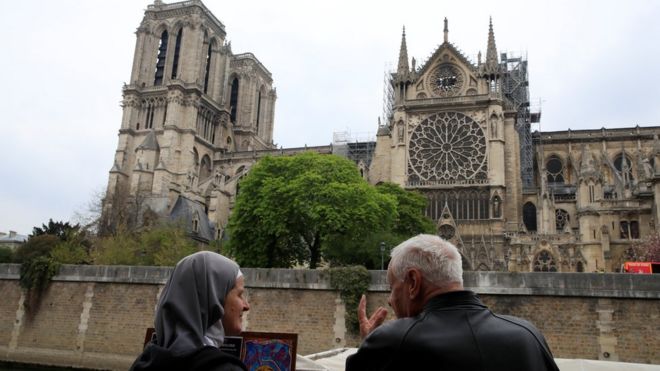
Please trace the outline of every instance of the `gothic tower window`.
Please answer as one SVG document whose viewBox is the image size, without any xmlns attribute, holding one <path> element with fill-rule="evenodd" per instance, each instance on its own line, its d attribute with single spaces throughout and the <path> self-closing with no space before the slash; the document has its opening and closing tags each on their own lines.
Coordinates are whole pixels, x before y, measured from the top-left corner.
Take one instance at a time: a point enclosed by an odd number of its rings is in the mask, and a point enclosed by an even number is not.
<svg viewBox="0 0 660 371">
<path fill-rule="evenodd" d="M 160 43 L 159 47 L 158 52 L 156 67 L 154 81 L 154 85 L 161 85 L 163 81 L 167 49 L 168 37 L 168 31 L 163 31 L 161 35 Z"/>
<path fill-rule="evenodd" d="M 537 272 L 557 272 L 557 268 L 556 263 L 552 255 L 547 250 L 543 250 L 537 255 L 534 261 L 533 271 Z"/>
<path fill-rule="evenodd" d="M 261 88 L 258 92 L 257 101 L 256 121 L 256 130 L 257 134 L 259 132 L 260 116 L 261 111 L 262 95 Z"/>
<path fill-rule="evenodd" d="M 624 181 L 628 182 L 633 180 L 632 168 L 630 159 L 622 153 L 615 158 L 614 162 L 614 166 L 617 171 Z"/>
<path fill-rule="evenodd" d="M 561 232 L 559 231 L 563 231 L 566 226 L 569 225 L 570 219 L 569 215 L 567 211 L 562 209 L 558 209 L 555 211 L 556 219 L 556 231 Z"/>
<path fill-rule="evenodd" d="M 584 272 L 584 264 L 582 262 L 578 262 L 576 265 L 576 271 L 579 272 Z"/>
<path fill-rule="evenodd" d="M 235 124 L 237 117 L 238 91 L 239 93 L 239 82 L 238 78 L 234 78 L 231 85 L 230 100 L 230 114 L 231 122 Z"/>
<path fill-rule="evenodd" d="M 145 101 L 146 105 L 145 112 L 146 116 L 145 121 L 145 129 L 149 129 L 153 128 L 153 124 L 155 113 L 155 103 L 152 101 Z"/>
<path fill-rule="evenodd" d="M 171 78 L 175 80 L 178 76 L 178 71 L 180 54 L 181 44 L 183 29 L 181 28 L 177 34 L 175 45 L 174 55 L 173 62 Z"/>
<path fill-rule="evenodd" d="M 209 80 L 211 64 L 212 62 L 212 56 L 214 41 L 209 41 L 208 46 L 207 53 L 205 63 L 205 68 L 204 89 L 204 93 L 208 93 Z"/>
<path fill-rule="evenodd" d="M 530 202 L 528 202 L 523 205 L 523 222 L 527 231 L 537 231 L 537 217 L 536 208 L 534 204 Z"/>
<path fill-rule="evenodd" d="M 555 155 L 549 157 L 546 163 L 546 170 L 547 180 L 548 184 L 564 184 L 563 169 L 563 164 L 560 158 Z"/>
</svg>

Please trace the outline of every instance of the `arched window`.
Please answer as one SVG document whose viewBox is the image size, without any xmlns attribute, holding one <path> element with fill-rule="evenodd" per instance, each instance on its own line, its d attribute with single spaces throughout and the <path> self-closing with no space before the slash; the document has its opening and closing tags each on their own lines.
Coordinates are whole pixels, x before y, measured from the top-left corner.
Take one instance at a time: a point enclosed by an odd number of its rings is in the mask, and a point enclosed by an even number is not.
<svg viewBox="0 0 660 371">
<path fill-rule="evenodd" d="M 199 155 L 197 150 L 195 149 L 197 148 L 193 148 L 193 164 L 196 171 L 199 164 Z"/>
<path fill-rule="evenodd" d="M 536 208 L 534 204 L 530 202 L 528 202 L 523 205 L 523 222 L 527 231 L 537 231 L 537 219 Z"/>
<path fill-rule="evenodd" d="M 231 122 L 234 123 L 236 122 L 237 114 L 238 95 L 239 87 L 239 82 L 238 78 L 234 78 L 231 85 L 230 102 L 230 114 Z"/>
<path fill-rule="evenodd" d="M 622 178 L 626 181 L 633 180 L 632 168 L 630 159 L 622 153 L 615 157 L 614 164 L 615 168 Z"/>
<path fill-rule="evenodd" d="M 197 212 L 195 212 L 192 219 L 192 232 L 195 233 L 199 233 L 199 216 Z"/>
<path fill-rule="evenodd" d="M 175 45 L 175 48 L 173 62 L 171 78 L 175 80 L 178 76 L 178 73 L 179 61 L 181 45 L 182 35 L 183 29 L 181 28 L 177 34 Z"/>
<path fill-rule="evenodd" d="M 257 135 L 259 132 L 259 128 L 261 112 L 262 97 L 262 93 L 260 89 L 258 92 L 257 101 L 256 121 L 256 129 Z"/>
<path fill-rule="evenodd" d="M 555 155 L 549 157 L 546 163 L 546 168 L 547 180 L 549 184 L 557 183 L 564 184 L 563 169 L 563 164 L 560 158 Z"/>
<path fill-rule="evenodd" d="M 576 267 L 576 271 L 579 272 L 584 272 L 584 266 L 582 262 L 577 262 Z"/>
<path fill-rule="evenodd" d="M 557 269 L 555 261 L 552 255 L 546 250 L 542 250 L 536 257 L 534 261 L 534 265 L 533 270 L 536 272 L 557 272 Z"/>
<path fill-rule="evenodd" d="M 202 159 L 200 168 L 199 173 L 199 178 L 200 182 L 205 180 L 209 178 L 210 177 L 212 172 L 212 168 L 211 161 L 208 155 L 204 155 Z"/>
<path fill-rule="evenodd" d="M 213 40 L 208 43 L 207 56 L 206 55 L 205 69 L 204 89 L 204 93 L 207 93 L 208 91 L 209 80 L 211 64 L 212 60 L 212 51 L 214 42 Z"/>
<path fill-rule="evenodd" d="M 154 85 L 161 85 L 163 81 L 164 72 L 167 49 L 168 37 L 168 31 L 163 31 L 161 35 L 160 43 L 159 47 L 158 52 L 156 67 L 154 81 Z"/>
<path fill-rule="evenodd" d="M 566 226 L 569 225 L 570 219 L 570 217 L 567 211 L 562 209 L 556 209 L 555 213 L 556 215 L 556 231 L 561 232 L 559 231 L 563 231 Z"/>
</svg>

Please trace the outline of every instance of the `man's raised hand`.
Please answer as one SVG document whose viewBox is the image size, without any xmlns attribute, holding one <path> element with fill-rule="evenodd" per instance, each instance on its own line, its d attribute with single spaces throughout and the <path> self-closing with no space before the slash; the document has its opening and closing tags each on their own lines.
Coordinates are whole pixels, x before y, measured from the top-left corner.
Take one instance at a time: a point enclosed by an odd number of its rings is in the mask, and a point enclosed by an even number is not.
<svg viewBox="0 0 660 371">
<path fill-rule="evenodd" d="M 387 315 L 388 311 L 384 307 L 380 307 L 373 313 L 371 317 L 367 318 L 366 309 L 366 296 L 362 295 L 360 302 L 358 306 L 358 317 L 360 328 L 360 334 L 362 339 L 363 339 L 383 323 Z"/>
</svg>

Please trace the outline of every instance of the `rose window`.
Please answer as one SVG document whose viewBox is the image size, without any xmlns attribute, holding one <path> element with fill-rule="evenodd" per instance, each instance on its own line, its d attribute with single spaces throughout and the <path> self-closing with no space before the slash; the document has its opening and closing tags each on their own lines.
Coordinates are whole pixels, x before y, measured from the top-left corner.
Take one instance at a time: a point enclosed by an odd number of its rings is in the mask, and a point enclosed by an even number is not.
<svg viewBox="0 0 660 371">
<path fill-rule="evenodd" d="M 486 143 L 484 131 L 476 122 L 466 115 L 456 112 L 444 112 L 431 115 L 420 123 L 412 132 L 410 136 L 408 174 L 411 181 L 446 181 L 450 182 L 459 181 L 482 180 L 487 179 L 486 152 Z"/>
</svg>

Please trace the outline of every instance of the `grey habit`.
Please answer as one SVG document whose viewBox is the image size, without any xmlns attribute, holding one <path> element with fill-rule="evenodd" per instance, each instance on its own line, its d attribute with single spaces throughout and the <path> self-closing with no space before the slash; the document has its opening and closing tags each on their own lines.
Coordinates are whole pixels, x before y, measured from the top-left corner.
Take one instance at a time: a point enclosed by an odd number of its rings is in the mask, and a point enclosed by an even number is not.
<svg viewBox="0 0 660 371">
<path fill-rule="evenodd" d="M 201 251 L 183 258 L 176 266 L 162 292 L 157 308 L 155 319 L 156 345 L 168 349 L 174 354 L 184 355 L 199 349 L 206 345 L 220 346 L 224 339 L 224 331 L 221 321 L 224 314 L 224 300 L 228 293 L 234 288 L 237 279 L 241 274 L 239 267 L 235 262 L 219 254 L 207 251 Z"/>
</svg>

